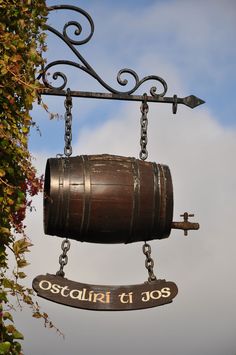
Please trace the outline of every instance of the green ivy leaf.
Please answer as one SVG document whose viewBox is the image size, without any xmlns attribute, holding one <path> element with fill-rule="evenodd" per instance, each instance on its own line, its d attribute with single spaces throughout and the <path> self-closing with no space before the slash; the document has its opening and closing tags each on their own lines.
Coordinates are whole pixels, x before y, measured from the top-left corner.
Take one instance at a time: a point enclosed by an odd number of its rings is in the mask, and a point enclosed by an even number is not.
<svg viewBox="0 0 236 355">
<path fill-rule="evenodd" d="M 14 339 L 22 339 L 23 340 L 24 338 L 23 334 L 16 330 L 16 331 L 13 332 L 12 335 Z"/>
<path fill-rule="evenodd" d="M 11 334 L 12 334 L 16 331 L 17 331 L 15 327 L 13 326 L 15 325 L 10 325 L 12 324 L 6 326 L 6 328 L 7 332 Z"/>
<path fill-rule="evenodd" d="M 31 264 L 24 259 L 19 259 L 18 261 L 17 259 L 17 264 L 18 268 L 22 268 L 27 266 Z"/>
<path fill-rule="evenodd" d="M 26 273 L 13 271 L 16 278 L 12 280 L 6 277 L 6 272 L 9 267 L 8 257 L 6 250 L 12 250 L 17 263 L 17 270 L 28 265 L 24 257 L 24 253 L 28 252 L 31 244 L 25 236 L 25 228 L 24 223 L 26 208 L 30 205 L 29 197 L 38 193 L 42 188 L 42 180 L 38 178 L 32 163 L 31 155 L 28 149 L 28 142 L 30 129 L 34 124 L 30 113 L 33 103 L 37 98 L 37 91 L 41 85 L 36 79 L 37 72 L 45 61 L 42 57 L 42 51 L 46 51 L 45 36 L 42 32 L 45 28 L 47 12 L 46 0 L 35 1 L 31 0 L 20 1 L 0 0 L 1 15 L 0 28 L 1 39 L 0 76 L 0 149 L 1 153 L 0 166 L 0 264 L 1 271 L 0 284 L 0 309 L 5 303 L 9 306 L 8 294 L 14 297 L 19 296 L 19 300 L 32 306 L 34 314 L 38 307 L 31 298 L 33 291 L 17 282 L 26 277 Z M 0 337 L 0 354 L 21 354 L 21 344 L 16 339 L 23 339 L 23 335 L 14 327 L 12 315 L 8 312 L 2 310 Z M 42 317 L 46 317 L 45 313 Z"/>
<path fill-rule="evenodd" d="M 23 272 L 18 272 L 17 275 L 20 279 L 22 279 L 26 278 L 27 275 Z"/>
<path fill-rule="evenodd" d="M 6 288 L 13 289 L 14 287 L 14 281 L 11 280 L 7 278 L 4 278 L 2 281 L 3 287 Z"/>
<path fill-rule="evenodd" d="M 39 312 L 35 312 L 35 314 L 34 312 L 32 316 L 35 318 L 39 318 L 37 319 L 42 318 L 42 314 Z"/>
<path fill-rule="evenodd" d="M 9 320 L 13 322 L 13 318 L 11 314 L 8 312 L 3 312 L 3 319 L 5 320 Z"/>
<path fill-rule="evenodd" d="M 1 355 L 8 354 L 11 346 L 11 343 L 9 342 L 2 342 L 4 343 L 0 343 L 0 353 Z"/>
<path fill-rule="evenodd" d="M 0 292 L 0 302 L 4 302 L 7 303 L 8 301 L 6 292 L 2 291 L 4 292 Z"/>
<path fill-rule="evenodd" d="M 33 245 L 24 238 L 23 239 L 17 240 L 13 245 L 13 249 L 16 255 L 22 254 L 29 251 L 29 249 L 28 248 Z"/>
<path fill-rule="evenodd" d="M 2 169 L 0 169 L 0 177 L 4 177 L 5 175 L 5 171 Z"/>
<path fill-rule="evenodd" d="M 9 236 L 10 234 L 10 229 L 5 227 L 0 227 L 0 234 L 1 234 Z"/>
</svg>

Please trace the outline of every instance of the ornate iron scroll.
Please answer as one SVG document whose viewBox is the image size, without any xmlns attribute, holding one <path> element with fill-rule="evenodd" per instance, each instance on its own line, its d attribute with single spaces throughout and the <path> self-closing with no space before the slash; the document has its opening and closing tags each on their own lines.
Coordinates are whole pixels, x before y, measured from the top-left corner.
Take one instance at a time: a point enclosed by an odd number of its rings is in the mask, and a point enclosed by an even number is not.
<svg viewBox="0 0 236 355">
<path fill-rule="evenodd" d="M 56 5 L 48 8 L 49 11 L 60 10 L 72 10 L 85 17 L 89 24 L 90 28 L 90 33 L 83 39 L 74 39 L 69 36 L 68 29 L 73 27 L 75 28 L 74 35 L 77 36 L 81 36 L 83 29 L 81 24 L 76 21 L 69 21 L 64 26 L 62 32 L 59 31 L 49 25 L 46 26 L 46 29 L 51 32 L 63 41 L 75 55 L 78 59 L 78 62 L 67 60 L 59 60 L 53 61 L 45 66 L 38 78 L 43 80 L 44 88 L 40 89 L 40 94 L 56 95 L 61 96 L 65 96 L 66 92 L 65 89 L 67 85 L 67 76 L 62 71 L 55 71 L 52 76 L 53 80 L 62 79 L 63 83 L 59 86 L 54 86 L 48 82 L 47 76 L 48 70 L 58 65 L 69 65 L 85 72 L 96 80 L 103 87 L 110 93 L 99 93 L 79 91 L 71 91 L 71 96 L 110 99 L 143 101 L 143 95 L 133 95 L 140 87 L 144 83 L 151 80 L 161 84 L 162 88 L 162 92 L 158 92 L 156 85 L 150 88 L 150 95 L 147 95 L 147 101 L 173 104 L 173 113 L 176 113 L 178 104 L 183 104 L 193 108 L 205 102 L 193 95 L 183 98 L 178 98 L 176 94 L 172 97 L 165 97 L 168 87 L 166 81 L 157 75 L 151 75 L 140 79 L 138 75 L 134 70 L 126 68 L 120 70 L 117 75 L 117 80 L 118 84 L 124 87 L 129 83 L 129 80 L 123 76 L 128 74 L 134 81 L 134 86 L 130 89 L 126 91 L 119 91 L 109 85 L 101 78 L 87 61 L 86 61 L 77 48 L 79 46 L 88 43 L 94 32 L 94 24 L 90 15 L 85 11 L 75 6 L 69 5 Z"/>
</svg>

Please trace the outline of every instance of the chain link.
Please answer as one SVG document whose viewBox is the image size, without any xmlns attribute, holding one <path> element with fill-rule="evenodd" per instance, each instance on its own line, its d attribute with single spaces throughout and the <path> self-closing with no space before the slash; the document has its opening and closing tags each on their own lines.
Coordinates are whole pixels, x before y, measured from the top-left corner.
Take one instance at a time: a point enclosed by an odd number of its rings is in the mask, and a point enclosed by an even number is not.
<svg viewBox="0 0 236 355">
<path fill-rule="evenodd" d="M 71 114 L 72 106 L 72 99 L 70 91 L 68 87 L 66 94 L 66 98 L 64 103 L 65 109 L 66 107 L 65 118 L 65 130 L 64 141 L 65 139 L 64 155 L 68 158 L 72 153 L 72 148 L 71 144 L 72 140 L 72 112 Z M 59 257 L 59 263 L 60 267 L 59 271 L 57 271 L 56 275 L 59 276 L 64 277 L 65 275 L 64 270 L 63 272 L 64 267 L 68 262 L 68 258 L 67 253 L 69 250 L 71 245 L 69 239 L 64 239 L 61 245 L 62 253 Z"/>
<path fill-rule="evenodd" d="M 144 100 L 143 100 L 140 108 L 142 115 L 140 120 L 141 128 L 141 133 L 140 144 L 141 148 L 139 156 L 141 160 L 146 160 L 148 156 L 148 152 L 146 148 L 148 140 L 147 135 L 147 131 L 148 121 L 147 114 L 149 110 L 149 107 L 146 100 L 147 99 L 147 95 L 146 93 L 142 96 L 144 96 Z"/>
<path fill-rule="evenodd" d="M 72 98 L 70 93 L 70 89 L 69 88 L 67 89 L 66 98 L 64 104 L 66 109 L 65 116 L 65 134 L 64 138 L 65 142 L 64 153 L 66 157 L 69 157 L 72 153 L 72 148 L 71 144 L 72 140 L 72 115 L 71 111 L 72 109 Z"/>
<path fill-rule="evenodd" d="M 65 275 L 64 270 L 63 272 L 64 266 L 68 263 L 68 259 L 67 252 L 69 251 L 70 247 L 70 241 L 67 239 L 63 240 L 63 241 L 61 245 L 61 248 L 63 252 L 59 257 L 59 263 L 60 267 L 59 271 L 57 271 L 56 275 L 59 276 L 64 277 Z"/>
<path fill-rule="evenodd" d="M 143 252 L 146 257 L 145 264 L 145 266 L 148 271 L 149 277 L 148 276 L 148 281 L 151 282 L 156 280 L 156 277 L 153 271 L 154 266 L 154 262 L 152 258 L 151 257 L 151 246 L 145 242 L 145 244 L 143 246 Z"/>
</svg>

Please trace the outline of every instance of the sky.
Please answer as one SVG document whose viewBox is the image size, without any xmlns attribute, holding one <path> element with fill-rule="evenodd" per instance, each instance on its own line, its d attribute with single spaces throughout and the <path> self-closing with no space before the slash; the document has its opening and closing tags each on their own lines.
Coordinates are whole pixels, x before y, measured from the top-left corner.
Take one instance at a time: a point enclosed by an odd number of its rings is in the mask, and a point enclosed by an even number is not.
<svg viewBox="0 0 236 355">
<path fill-rule="evenodd" d="M 97 312 L 74 309 L 38 298 L 42 308 L 65 335 L 65 340 L 53 330 L 45 329 L 40 322 L 32 318 L 27 308 L 15 315 L 17 327 L 25 334 L 24 349 L 26 355 L 78 355 L 143 355 L 236 355 L 236 308 L 235 257 L 236 243 L 234 230 L 236 186 L 235 174 L 236 170 L 234 154 L 236 147 L 235 100 L 234 96 L 236 47 L 234 46 L 236 5 L 234 0 L 177 0 L 148 0 L 111 2 L 107 0 L 69 1 L 68 4 L 79 6 L 91 15 L 95 24 L 95 31 L 91 40 L 79 48 L 80 52 L 100 76 L 111 86 L 121 90 L 116 81 L 117 72 L 123 68 L 132 68 L 142 78 L 148 75 L 157 75 L 165 79 L 168 85 L 167 96 L 177 95 L 183 97 L 193 94 L 207 102 L 193 110 L 179 105 L 177 114 L 173 116 L 171 106 L 154 103 L 149 104 L 148 146 L 149 160 L 168 165 L 171 171 L 174 189 L 174 220 L 180 220 L 179 215 L 185 211 L 195 214 L 194 220 L 200 223 L 200 230 L 191 232 L 185 237 L 182 231 L 172 230 L 169 239 L 150 241 L 156 276 L 176 283 L 180 292 L 171 304 L 151 309 L 129 312 Z M 140 116 L 140 103 L 84 99 L 73 99 L 73 155 L 103 153 L 139 157 Z M 125 245 L 100 245 L 72 241 L 68 264 L 65 268 L 67 278 L 74 281 L 96 284 L 138 284 L 147 280 L 141 242 Z M 36 104 L 31 115 L 39 127 L 41 136 L 36 129 L 31 132 L 30 146 L 38 172 L 43 175 L 47 158 L 63 152 L 64 142 L 64 98 L 44 96 L 43 100 L 51 112 L 58 114 L 58 119 L 50 120 L 48 114 Z M 36 211 L 27 215 L 27 232 L 34 245 L 29 256 L 28 278 L 26 282 L 30 286 L 34 277 L 41 274 L 54 273 L 58 270 L 61 239 L 54 236 L 45 236 L 43 230 L 43 195 L 34 199 Z M 74 69 L 63 67 L 68 74 L 68 86 L 73 90 L 105 92 L 103 88 L 87 75 Z M 72 58 L 70 50 L 49 34 L 48 41 L 47 61 Z M 62 11 L 50 15 L 48 23 L 61 29 L 66 22 L 76 17 Z M 139 95 L 149 90 L 152 82 L 139 89 Z M 59 1 L 47 1 L 47 5 L 64 4 Z"/>
</svg>

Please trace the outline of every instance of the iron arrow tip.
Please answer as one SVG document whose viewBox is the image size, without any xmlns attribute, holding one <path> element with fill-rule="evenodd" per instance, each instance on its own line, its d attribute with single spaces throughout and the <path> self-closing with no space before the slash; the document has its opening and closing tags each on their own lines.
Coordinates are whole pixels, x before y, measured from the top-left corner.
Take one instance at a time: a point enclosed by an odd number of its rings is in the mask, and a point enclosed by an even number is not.
<svg viewBox="0 0 236 355">
<path fill-rule="evenodd" d="M 184 98 L 183 101 L 185 105 L 193 109 L 194 108 L 200 105 L 205 103 L 205 101 L 193 95 L 191 95 L 189 96 Z"/>
</svg>

